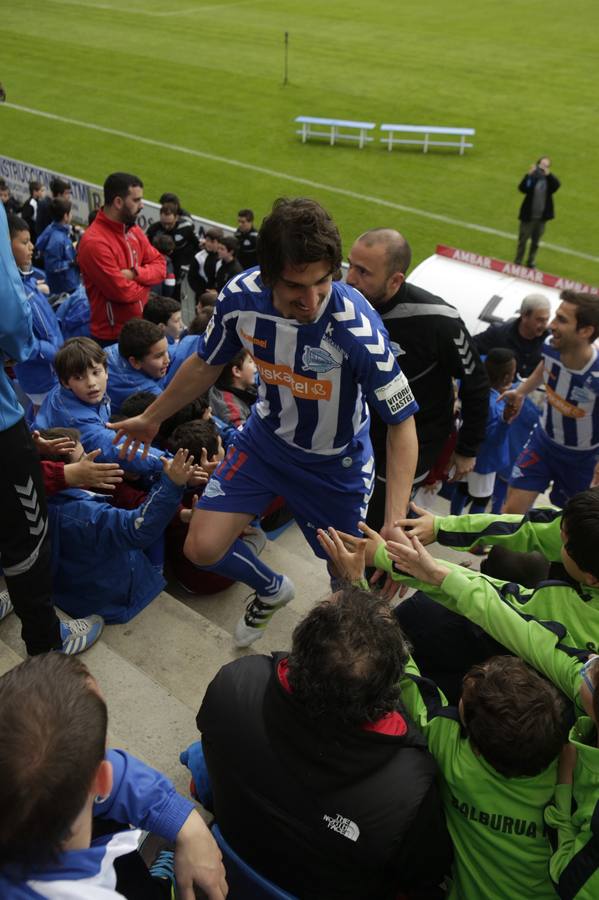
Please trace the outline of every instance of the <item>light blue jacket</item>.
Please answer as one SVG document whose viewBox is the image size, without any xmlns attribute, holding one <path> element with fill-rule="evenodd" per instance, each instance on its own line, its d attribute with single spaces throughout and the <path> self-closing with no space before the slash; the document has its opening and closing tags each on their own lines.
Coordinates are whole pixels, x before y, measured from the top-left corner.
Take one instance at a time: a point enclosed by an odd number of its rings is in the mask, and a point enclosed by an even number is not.
<svg viewBox="0 0 599 900">
<path fill-rule="evenodd" d="M 183 491 L 163 473 L 141 505 L 132 511 L 111 506 L 109 497 L 77 489 L 67 489 L 48 497 L 48 515 L 52 552 L 53 599 L 58 606 L 76 619 L 98 613 L 109 623 L 122 623 L 130 620 L 158 595 L 165 585 L 165 580 L 143 551 L 162 539 L 166 527 L 178 509 Z"/>
<path fill-rule="evenodd" d="M 105 348 L 108 359 L 108 382 L 107 391 L 109 395 L 113 412 L 119 412 L 124 400 L 133 394 L 144 391 L 158 395 L 162 392 L 164 379 L 153 379 L 144 372 L 136 369 L 120 354 L 118 342 Z"/>
<path fill-rule="evenodd" d="M 103 453 L 97 458 L 97 462 L 118 462 L 122 468 L 135 474 L 147 477 L 159 475 L 163 469 L 160 457 L 165 454 L 153 447 L 144 459 L 140 449 L 132 461 L 119 458 L 119 447 L 112 444 L 116 433 L 106 428 L 111 412 L 110 401 L 106 395 L 99 404 L 90 404 L 82 402 L 68 388 L 58 385 L 50 391 L 36 415 L 34 424 L 36 428 L 68 427 L 79 429 L 81 436 L 81 442 L 87 453 L 99 448 Z"/>
<path fill-rule="evenodd" d="M 34 341 L 30 356 L 26 361 L 15 366 L 15 374 L 20 385 L 27 394 L 36 394 L 47 393 L 58 381 L 53 365 L 54 358 L 64 341 L 57 318 L 46 297 L 37 287 L 38 273 L 33 270 L 27 273 L 20 273 L 27 300 L 31 306 Z"/>
<path fill-rule="evenodd" d="M 4 367 L 8 361 L 21 362 L 28 358 L 33 349 L 32 310 L 26 299 L 20 277 L 12 252 L 4 206 L 0 203 L 0 357 L 0 431 L 4 431 L 16 424 L 24 415 L 23 408 L 17 399 L 9 378 Z"/>
<path fill-rule="evenodd" d="M 65 292 L 71 293 L 80 285 L 80 276 L 76 261 L 76 253 L 70 238 L 70 226 L 57 222 L 51 222 L 38 238 L 35 245 L 37 251 L 42 252 L 44 259 L 44 268 L 48 284 L 53 294 L 59 294 Z"/>
</svg>

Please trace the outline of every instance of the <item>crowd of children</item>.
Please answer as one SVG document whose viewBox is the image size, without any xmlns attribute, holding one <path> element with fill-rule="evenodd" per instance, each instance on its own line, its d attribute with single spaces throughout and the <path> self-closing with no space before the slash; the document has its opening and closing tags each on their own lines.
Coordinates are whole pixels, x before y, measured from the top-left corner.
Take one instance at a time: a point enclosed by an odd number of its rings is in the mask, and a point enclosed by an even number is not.
<svg viewBox="0 0 599 900">
<path fill-rule="evenodd" d="M 534 510 L 526 515 L 499 515 L 496 474 L 512 466 L 516 449 L 510 445 L 511 415 L 504 398 L 515 380 L 516 361 L 512 350 L 492 348 L 484 359 L 491 386 L 487 432 L 473 471 L 452 492 L 450 517 L 436 517 L 416 507 L 412 517 L 400 520 L 407 542 L 386 541 L 363 525 L 363 539 L 331 529 L 317 537 L 344 581 L 362 583 L 365 563 L 422 592 L 395 612 L 414 649 L 400 682 L 401 703 L 425 736 L 440 773 L 444 812 L 456 855 L 442 895 L 455 900 L 556 896 L 591 900 L 599 886 L 598 722 L 599 642 L 599 489 L 589 489 L 568 500 L 563 510 Z M 198 397 L 163 422 L 150 450 L 136 447 L 124 456 L 107 424 L 142 413 L 169 384 L 183 363 L 195 354 L 213 312 L 217 292 L 257 258 L 252 210 L 239 210 L 236 237 L 208 228 L 201 246 L 192 221 L 174 194 L 163 195 L 159 219 L 147 235 L 172 264 L 173 296 L 164 296 L 164 283 L 151 293 L 141 316 L 124 322 L 116 342 L 104 347 L 88 336 L 85 302 L 71 231 L 71 203 L 59 178 L 54 198 L 42 208 L 43 188 L 35 181 L 21 213 L 8 216 L 11 249 L 32 315 L 33 338 L 29 355 L 12 366 L 16 389 L 23 400 L 43 466 L 51 540 L 54 601 L 74 617 L 101 616 L 108 623 L 128 622 L 163 589 L 165 560 L 179 584 L 194 594 L 215 593 L 232 583 L 208 565 L 201 570 L 184 556 L 187 529 L 200 493 L 226 454 L 231 467 L 237 438 L 257 398 L 257 369 L 251 354 L 243 349 L 227 363 L 207 396 Z M 95 725 L 97 740 L 68 816 L 51 839 L 31 832 L 27 815 L 15 825 L 21 844 L 0 829 L 0 887 L 17 884 L 13 864 L 46 864 L 67 846 L 78 815 L 88 820 L 109 797 L 104 813 L 179 840 L 190 818 L 196 836 L 203 831 L 189 805 L 173 796 L 172 787 L 125 754 L 109 753 L 110 771 L 98 768 L 105 751 L 105 711 L 99 689 L 85 668 L 69 661 L 24 663 L 21 676 L 0 678 L 0 722 L 5 729 L 18 719 L 19 677 L 30 690 L 57 673 L 72 685 L 73 701 Z M 434 559 L 423 546 L 434 541 L 466 550 L 482 543 L 540 555 L 555 568 L 550 578 L 530 587 Z M 202 885 L 216 898 L 226 896 L 218 854 L 208 842 L 211 875 L 191 876 L 182 863 L 180 879 Z M 179 300 L 184 274 L 197 296 L 196 318 L 185 328 Z M 445 666 L 461 679 L 461 688 L 449 699 L 433 679 L 446 676 Z M 459 661 L 445 630 L 453 619 L 460 633 Z M 131 769 L 149 792 L 126 794 Z M 149 788 L 165 798 L 160 814 L 150 809 Z M 430 646 L 449 645 L 430 670 Z M 20 771 L 14 799 L 22 803 L 27 779 Z M 55 706 L 41 691 L 44 716 Z M 38 897 L 14 887 L 13 897 Z M 0 619 L 11 607 L 0 597 Z M 496 644 L 489 660 L 489 637 Z M 103 842 L 101 862 L 111 842 Z"/>
</svg>

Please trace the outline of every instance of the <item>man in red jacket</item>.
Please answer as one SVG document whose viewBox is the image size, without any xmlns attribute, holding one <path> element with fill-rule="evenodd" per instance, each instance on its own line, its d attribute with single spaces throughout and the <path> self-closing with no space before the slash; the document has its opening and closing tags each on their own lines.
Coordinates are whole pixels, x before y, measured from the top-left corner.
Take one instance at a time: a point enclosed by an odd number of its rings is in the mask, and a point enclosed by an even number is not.
<svg viewBox="0 0 599 900">
<path fill-rule="evenodd" d="M 129 319 L 141 316 L 152 285 L 162 282 L 166 275 L 166 264 L 163 256 L 151 245 L 143 231 L 134 223 L 143 206 L 143 183 L 136 175 L 118 172 L 109 175 L 104 184 L 104 205 L 79 242 L 78 261 L 90 302 L 91 312 L 91 336 L 104 346 L 116 342 L 122 327 Z"/>
</svg>

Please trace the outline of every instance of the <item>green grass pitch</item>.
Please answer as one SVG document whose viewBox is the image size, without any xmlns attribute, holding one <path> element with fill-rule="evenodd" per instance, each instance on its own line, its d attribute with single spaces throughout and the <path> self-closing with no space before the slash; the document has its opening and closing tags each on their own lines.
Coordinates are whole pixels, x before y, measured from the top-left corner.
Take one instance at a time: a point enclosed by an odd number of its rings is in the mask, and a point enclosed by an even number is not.
<svg viewBox="0 0 599 900">
<path fill-rule="evenodd" d="M 151 200 L 165 190 L 176 190 L 189 210 L 232 224 L 241 205 L 254 207 L 259 221 L 276 196 L 306 194 L 321 200 L 340 225 L 346 252 L 353 238 L 368 227 L 387 225 L 399 228 L 412 243 L 416 261 L 428 256 L 439 241 L 512 260 L 515 240 L 467 227 L 468 223 L 515 235 L 520 197 L 516 186 L 530 163 L 548 153 L 563 186 L 556 197 L 557 219 L 548 225 L 545 240 L 575 254 L 542 247 L 537 262 L 545 270 L 597 284 L 599 280 L 596 217 L 599 122 L 597 115 L 597 43 L 599 7 L 595 0 L 459 0 L 332 0 L 328 2 L 277 0 L 29 0 L 4 6 L 0 75 L 10 102 L 268 169 L 261 173 L 5 108 L 0 109 L 1 146 L 3 153 L 101 183 L 108 172 L 123 168 L 141 174 Z M 300 144 L 292 120 L 299 114 L 345 117 L 364 120 L 475 126 L 475 146 L 462 157 L 454 150 L 393 149 L 373 144 L 361 151 L 354 145 Z M 283 87 L 283 32 L 289 31 L 289 84 Z M 466 224 L 452 224 L 424 216 L 434 213 Z M 290 176 L 319 183 L 318 189 L 296 183 Z"/>
</svg>

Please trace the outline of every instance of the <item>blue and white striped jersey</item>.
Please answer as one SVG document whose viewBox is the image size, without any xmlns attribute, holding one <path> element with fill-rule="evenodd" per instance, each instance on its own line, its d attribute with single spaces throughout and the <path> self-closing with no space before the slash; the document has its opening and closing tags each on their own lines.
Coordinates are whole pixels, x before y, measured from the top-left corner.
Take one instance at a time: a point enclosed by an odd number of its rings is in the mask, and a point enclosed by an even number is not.
<svg viewBox="0 0 599 900">
<path fill-rule="evenodd" d="M 388 336 L 379 316 L 360 293 L 342 282 L 334 282 L 314 322 L 305 324 L 284 317 L 273 307 L 271 290 L 263 285 L 258 267 L 233 278 L 222 291 L 198 352 L 208 364 L 219 365 L 227 362 L 244 347 L 254 358 L 260 377 L 257 401 L 245 429 L 257 419 L 291 448 L 325 456 L 341 455 L 353 438 L 367 429 L 369 420 L 368 402 L 388 424 L 398 424 L 418 410 L 408 383 L 389 348 Z"/>
<path fill-rule="evenodd" d="M 561 361 L 559 351 L 553 348 L 550 342 L 546 342 L 542 349 L 547 400 L 542 418 L 542 426 L 550 439 L 563 446 L 577 450 L 587 450 L 599 447 L 599 355 L 593 346 L 593 358 L 584 369 L 579 371 L 567 369 Z"/>
</svg>

